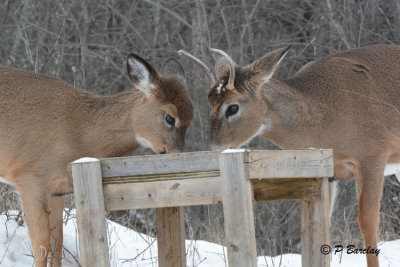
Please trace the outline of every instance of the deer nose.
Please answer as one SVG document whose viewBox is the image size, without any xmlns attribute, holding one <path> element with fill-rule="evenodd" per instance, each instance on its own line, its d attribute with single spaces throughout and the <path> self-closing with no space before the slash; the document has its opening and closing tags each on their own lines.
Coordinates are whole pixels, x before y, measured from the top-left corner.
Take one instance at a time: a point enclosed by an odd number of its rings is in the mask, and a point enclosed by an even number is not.
<svg viewBox="0 0 400 267">
<path fill-rule="evenodd" d="M 160 152 L 160 154 L 167 154 L 167 150 L 165 146 L 164 146 Z"/>
</svg>

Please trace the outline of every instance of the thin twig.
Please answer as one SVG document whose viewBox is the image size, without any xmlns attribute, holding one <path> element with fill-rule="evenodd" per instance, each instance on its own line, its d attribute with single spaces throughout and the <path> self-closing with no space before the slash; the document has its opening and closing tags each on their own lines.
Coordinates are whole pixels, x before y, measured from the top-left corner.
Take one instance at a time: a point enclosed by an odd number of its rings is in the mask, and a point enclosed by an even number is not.
<svg viewBox="0 0 400 267">
<path fill-rule="evenodd" d="M 14 62 L 8 55 L 4 49 L 3 49 L 1 45 L 0 48 L 2 52 L 3 55 L 7 57 L 10 62 L 14 65 L 14 67 L 18 68 L 18 67 Z"/>
<path fill-rule="evenodd" d="M 80 267 L 81 267 L 81 266 L 78 260 L 72 252 L 68 250 L 65 246 L 63 246 L 63 250 L 69 253 L 73 258 L 79 266 Z"/>
<path fill-rule="evenodd" d="M 179 21 L 192 30 L 192 25 L 191 25 L 181 16 L 176 13 L 170 9 L 158 3 L 150 1 L 151 0 L 145 0 L 145 2 L 159 7 L 161 9 L 165 11 L 174 17 Z"/>
<path fill-rule="evenodd" d="M 52 50 L 47 59 L 45 63 L 41 69 L 39 73 L 43 73 L 43 71 L 45 67 L 49 61 L 56 49 L 57 43 L 59 39 L 63 29 L 66 21 L 66 16 L 63 22 L 62 26 L 56 39 L 53 50 Z"/>
<path fill-rule="evenodd" d="M 156 240 L 157 239 L 152 239 L 154 240 L 150 243 L 148 243 L 148 246 L 133 258 L 129 259 L 119 259 L 123 262 L 121 263 L 131 262 L 136 260 L 142 255 L 149 249 L 151 250 L 151 246 L 153 245 Z"/>
</svg>

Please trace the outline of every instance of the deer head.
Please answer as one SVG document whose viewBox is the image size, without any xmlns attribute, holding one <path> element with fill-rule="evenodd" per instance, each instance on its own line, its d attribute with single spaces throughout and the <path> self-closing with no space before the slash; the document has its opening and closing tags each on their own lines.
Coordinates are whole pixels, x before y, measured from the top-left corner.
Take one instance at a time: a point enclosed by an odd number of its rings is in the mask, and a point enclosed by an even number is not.
<svg viewBox="0 0 400 267">
<path fill-rule="evenodd" d="M 210 49 L 222 56 L 216 63 L 216 78 L 209 78 L 212 83 L 208 96 L 211 126 L 210 135 L 210 144 L 213 149 L 236 148 L 245 144 L 255 137 L 262 134 L 271 129 L 273 119 L 268 115 L 271 108 L 268 104 L 268 97 L 261 88 L 270 81 L 280 62 L 288 51 L 290 47 L 284 47 L 276 50 L 265 55 L 247 66 L 237 66 L 231 57 L 221 50 L 215 49 Z M 187 57 L 199 65 L 204 64 L 199 60 L 184 51 L 178 53 Z M 205 68 L 201 68 L 207 72 L 208 77 L 213 77 L 211 69 Z"/>
<path fill-rule="evenodd" d="M 139 144 L 145 147 L 151 148 L 155 153 L 164 153 L 182 151 L 184 147 L 185 135 L 187 129 L 193 116 L 193 106 L 189 98 L 186 88 L 185 76 L 184 71 L 179 62 L 172 58 L 166 60 L 163 65 L 159 74 L 148 62 L 134 54 L 129 54 L 127 62 L 128 75 L 135 88 L 143 93 L 143 104 L 134 107 L 134 116 L 133 120 L 136 138 Z"/>
<path fill-rule="evenodd" d="M 193 116 L 193 106 L 188 96 L 183 68 L 175 59 L 168 59 L 158 73 L 146 60 L 132 53 L 127 59 L 127 71 L 134 88 L 112 96 L 102 96 L 81 90 L 52 77 L 18 69 L 0 66 L 0 112 L 0 176 L 15 186 L 21 197 L 24 210 L 24 219 L 28 226 L 33 252 L 35 256 L 35 266 L 48 266 L 47 259 L 52 266 L 61 266 L 62 246 L 62 212 L 65 201 L 65 195 L 72 192 L 72 184 L 67 167 L 72 160 L 87 156 L 99 158 L 122 156 L 141 145 L 150 148 L 157 153 L 177 152 L 183 150 L 186 130 Z"/>
</svg>

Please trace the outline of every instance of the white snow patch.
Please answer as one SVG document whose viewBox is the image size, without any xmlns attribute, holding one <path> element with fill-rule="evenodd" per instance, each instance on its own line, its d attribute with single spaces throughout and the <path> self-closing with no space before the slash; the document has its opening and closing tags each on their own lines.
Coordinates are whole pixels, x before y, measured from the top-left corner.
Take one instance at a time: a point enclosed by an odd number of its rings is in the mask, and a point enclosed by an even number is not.
<svg viewBox="0 0 400 267">
<path fill-rule="evenodd" d="M 385 176 L 390 175 L 395 175 L 399 183 L 400 183 L 400 164 L 389 164 L 385 166 L 384 174 Z"/>
<path fill-rule="evenodd" d="M 393 175 L 394 174 L 398 176 L 399 174 L 400 176 L 400 164 L 389 164 L 385 166 L 384 174 L 385 176 L 389 175 Z"/>
<path fill-rule="evenodd" d="M 221 152 L 224 153 L 233 153 L 244 152 L 247 150 L 243 149 L 227 149 Z"/>
<path fill-rule="evenodd" d="M 110 266 L 115 267 L 143 267 L 158 266 L 157 249 L 157 241 L 152 237 L 138 233 L 113 222 L 107 220 L 108 234 L 108 240 L 111 258 Z M 17 222 L 12 218 L 7 219 L 7 215 L 0 215 L 0 259 L 0 266 L 15 267 L 29 267 L 33 266 L 33 258 L 26 226 L 19 226 Z M 196 266 L 201 267 L 227 266 L 227 255 L 226 248 L 222 246 L 204 241 L 186 240 L 187 266 L 192 267 Z M 69 220 L 64 223 L 64 248 L 65 246 L 63 265 L 65 267 L 75 267 L 79 266 L 75 259 L 79 259 L 78 252 L 77 229 L 75 217 L 75 213 L 71 211 Z M 400 266 L 400 239 L 398 240 L 381 242 L 378 246 L 380 250 L 379 259 L 381 267 L 389 267 Z M 262 267 L 270 266 L 291 267 L 301 267 L 301 255 L 297 254 L 285 254 L 274 257 L 259 256 L 257 260 L 257 266 Z M 366 266 L 366 260 L 365 255 L 359 254 L 347 254 L 345 248 L 341 254 L 332 255 L 331 267 L 343 267 Z M 14 217 L 18 212 L 8 212 Z"/>
<path fill-rule="evenodd" d="M 81 158 L 77 160 L 76 160 L 73 162 L 71 163 L 84 163 L 97 162 L 100 160 L 96 158 L 86 157 L 82 157 L 84 158 Z"/>
</svg>

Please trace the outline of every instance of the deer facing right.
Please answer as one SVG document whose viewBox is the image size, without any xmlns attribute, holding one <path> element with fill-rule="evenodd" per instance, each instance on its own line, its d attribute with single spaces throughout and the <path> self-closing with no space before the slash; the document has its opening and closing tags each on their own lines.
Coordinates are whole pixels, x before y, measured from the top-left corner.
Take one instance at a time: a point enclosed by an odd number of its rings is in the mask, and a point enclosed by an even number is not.
<svg viewBox="0 0 400 267">
<path fill-rule="evenodd" d="M 211 86 L 208 97 L 209 102 L 211 126 L 210 134 L 211 146 L 217 149 L 236 148 L 245 144 L 256 136 L 261 136 L 270 140 L 282 148 L 332 148 L 334 152 L 334 167 L 335 179 L 355 178 L 358 189 L 359 212 L 358 217 L 359 224 L 364 240 L 365 247 L 377 248 L 377 232 L 379 220 L 380 199 L 382 195 L 384 170 L 387 164 L 400 162 L 400 46 L 388 45 L 375 45 L 334 54 L 306 64 L 291 79 L 279 80 L 272 78 L 281 61 L 288 51 L 289 47 L 278 49 L 265 55 L 247 66 L 239 66 L 222 50 L 211 49 L 222 56 L 216 63 L 216 78 L 208 67 L 202 62 L 184 51 L 179 51 L 200 66 L 207 74 L 211 81 Z M 368 267 L 379 267 L 378 256 L 369 254 L 367 258 Z"/>
<path fill-rule="evenodd" d="M 125 91 L 114 96 L 101 96 L 81 90 L 52 77 L 14 68 L 0 66 L 0 175 L 5 181 L 14 185 L 21 197 L 24 214 L 24 219 L 28 229 L 36 267 L 61 266 L 63 235 L 63 211 L 66 195 L 73 192 L 72 181 L 68 174 L 69 163 L 79 158 L 88 156 L 96 158 L 122 156 L 140 146 L 150 147 L 155 153 L 171 153 L 183 150 L 185 139 L 185 134 L 193 115 L 193 107 L 187 92 L 183 68 L 176 60 L 170 59 L 165 62 L 160 73 L 146 61 L 135 54 L 130 54 L 127 59 L 128 75 L 135 89 Z"/>
</svg>

